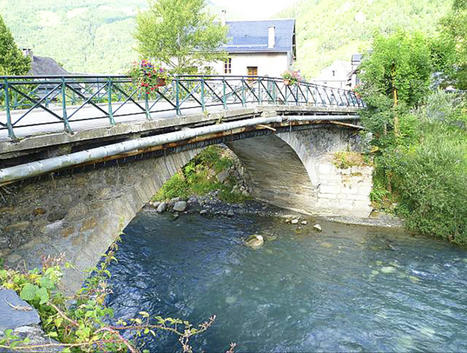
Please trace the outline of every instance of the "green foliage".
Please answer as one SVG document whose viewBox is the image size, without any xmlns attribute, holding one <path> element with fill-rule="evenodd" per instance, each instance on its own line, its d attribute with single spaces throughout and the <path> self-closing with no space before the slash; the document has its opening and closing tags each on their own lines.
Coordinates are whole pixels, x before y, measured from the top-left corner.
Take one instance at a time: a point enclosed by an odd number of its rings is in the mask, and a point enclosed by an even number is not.
<svg viewBox="0 0 467 353">
<path fill-rule="evenodd" d="M 153 200 L 165 200 L 177 197 L 186 198 L 192 195 L 204 195 L 212 191 L 219 190 L 219 198 L 226 202 L 236 203 L 245 201 L 248 198 L 238 191 L 234 191 L 235 181 L 231 176 L 223 183 L 219 182 L 216 175 L 227 170 L 233 165 L 233 161 L 228 157 L 223 155 L 223 150 L 217 146 L 208 146 L 177 173 L 166 182 L 154 197 Z"/>
<path fill-rule="evenodd" d="M 467 173 L 467 135 L 466 131 L 467 117 L 464 98 L 438 91 L 428 97 L 426 106 L 414 113 L 405 115 L 405 123 L 400 127 L 405 136 L 397 140 L 393 144 L 378 151 L 376 175 L 374 179 L 375 187 L 372 194 L 372 201 L 383 209 L 392 210 L 392 204 L 396 199 L 398 203 L 394 211 L 405 219 L 408 228 L 419 233 L 436 236 L 461 244 L 467 244 L 466 222 L 467 218 Z"/>
<path fill-rule="evenodd" d="M 396 90 L 398 103 L 402 103 L 410 107 L 420 104 L 428 91 L 433 67 L 431 52 L 431 43 L 429 39 L 420 33 L 411 33 L 400 31 L 390 35 L 377 34 L 373 40 L 372 53 L 367 55 L 362 64 L 360 78 L 362 82 L 361 90 L 365 99 L 371 95 L 381 99 L 388 98 L 394 101 L 394 94 Z M 388 105 L 388 101 L 382 103 L 385 109 Z M 375 105 L 372 99 L 368 104 Z"/>
<path fill-rule="evenodd" d="M 24 56 L 18 48 L 10 31 L 7 27 L 2 17 L 0 15 L 0 75 L 23 75 L 27 73 L 30 69 L 30 59 Z"/>
<path fill-rule="evenodd" d="M 336 152 L 334 155 L 334 163 L 336 167 L 342 169 L 346 169 L 355 166 L 363 166 L 368 165 L 367 161 L 365 161 L 365 157 L 361 153 L 348 151 L 342 151 L 340 152 Z"/>
<path fill-rule="evenodd" d="M 374 33 L 390 33 L 400 28 L 404 29 L 409 32 L 418 31 L 428 34 L 435 32 L 437 23 L 440 18 L 448 13 L 451 5 L 451 1 L 441 0 L 388 0 L 366 1 L 330 0 L 306 1 L 297 2 L 281 14 L 281 18 L 297 18 L 297 66 L 307 78 L 315 77 L 320 70 L 328 66 L 337 59 L 348 61 L 353 53 L 364 53 L 371 48 L 371 43 Z"/>
<path fill-rule="evenodd" d="M 105 306 L 105 299 L 110 291 L 107 281 L 110 277 L 110 273 L 107 268 L 112 261 L 116 261 L 115 252 L 118 247 L 115 243 L 110 249 L 99 266 L 90 270 L 91 274 L 80 291 L 68 300 L 75 303 L 67 307 L 65 303 L 65 298 L 58 289 L 63 273 L 62 267 L 58 263 L 61 259 L 46 258 L 41 271 L 35 269 L 25 273 L 16 270 L 8 269 L 0 270 L 0 286 L 17 291 L 21 298 L 37 309 L 40 315 L 43 328 L 48 336 L 61 342 L 57 344 L 51 343 L 43 345 L 29 345 L 29 339 L 23 340 L 13 335 L 11 330 L 5 331 L 5 336 L 0 339 L 0 349 L 10 349 L 24 351 L 35 351 L 59 346 L 63 347 L 62 352 L 127 352 L 137 353 L 141 352 L 134 343 L 124 337 L 122 333 L 126 331 L 131 331 L 134 337 L 140 337 L 149 334 L 156 336 L 156 331 L 167 331 L 178 335 L 183 352 L 192 352 L 192 348 L 189 344 L 189 338 L 205 331 L 213 324 L 215 316 L 196 327 L 184 320 L 154 316 L 142 311 L 135 317 L 127 320 L 119 319 L 113 319 L 113 310 Z M 115 325 L 108 324 L 113 321 Z"/>
<path fill-rule="evenodd" d="M 454 0 L 452 8 L 449 14 L 441 20 L 441 31 L 444 42 L 449 43 L 454 46 L 455 52 L 455 56 L 454 61 L 456 65 L 456 70 L 451 75 L 454 79 L 458 89 L 467 90 L 467 2 L 464 0 Z"/>
<path fill-rule="evenodd" d="M 199 67 L 213 61 L 225 59 L 225 54 L 219 51 L 219 47 L 226 42 L 227 28 L 216 21 L 215 17 L 207 12 L 205 0 L 150 0 L 148 10 L 138 14 L 135 38 L 137 42 L 137 49 L 141 56 L 166 64 L 174 73 L 196 73 Z"/>
</svg>

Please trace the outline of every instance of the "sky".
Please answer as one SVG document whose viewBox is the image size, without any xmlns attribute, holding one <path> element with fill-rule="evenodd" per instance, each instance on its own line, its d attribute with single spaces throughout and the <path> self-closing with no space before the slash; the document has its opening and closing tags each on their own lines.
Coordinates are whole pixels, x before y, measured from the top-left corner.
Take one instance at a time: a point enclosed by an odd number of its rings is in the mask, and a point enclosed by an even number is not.
<svg viewBox="0 0 467 353">
<path fill-rule="evenodd" d="M 289 7 L 299 0 L 213 0 L 209 1 L 218 9 L 225 9 L 227 12 L 227 19 L 266 19 L 272 17 L 282 10 Z"/>
</svg>

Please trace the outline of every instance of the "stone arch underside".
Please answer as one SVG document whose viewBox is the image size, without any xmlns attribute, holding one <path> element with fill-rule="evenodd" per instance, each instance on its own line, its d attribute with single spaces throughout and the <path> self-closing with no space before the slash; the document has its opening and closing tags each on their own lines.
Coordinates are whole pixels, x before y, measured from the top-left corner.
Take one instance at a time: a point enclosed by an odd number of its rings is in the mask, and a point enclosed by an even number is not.
<svg viewBox="0 0 467 353">
<path fill-rule="evenodd" d="M 360 147 L 359 136 L 354 130 L 335 126 L 327 127 L 314 127 L 305 130 L 285 132 L 230 142 L 228 145 L 244 164 L 251 188 L 253 197 L 280 207 L 314 215 L 362 217 L 367 217 L 371 211 L 369 194 L 372 188 L 372 168 L 367 166 L 357 166 L 345 169 L 340 169 L 335 166 L 334 159 L 335 152 L 346 151 L 358 151 Z"/>
</svg>

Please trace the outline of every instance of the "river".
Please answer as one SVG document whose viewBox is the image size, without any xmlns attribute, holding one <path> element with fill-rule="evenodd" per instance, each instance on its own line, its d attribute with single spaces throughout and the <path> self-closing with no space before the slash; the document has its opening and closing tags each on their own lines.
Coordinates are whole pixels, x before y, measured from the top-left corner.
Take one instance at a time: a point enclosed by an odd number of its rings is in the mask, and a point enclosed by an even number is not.
<svg viewBox="0 0 467 353">
<path fill-rule="evenodd" d="M 118 263 L 111 266 L 113 292 L 109 297 L 109 304 L 118 316 L 129 318 L 143 310 L 155 315 L 181 318 L 197 324 L 215 314 L 218 318 L 209 330 L 191 341 L 196 351 L 225 352 L 231 342 L 237 342 L 236 352 L 389 351 L 423 351 L 454 352 L 467 351 L 467 251 L 444 242 L 424 237 L 414 237 L 403 232 L 320 221 L 323 231 L 319 233 L 313 230 L 312 223 L 301 227 L 289 224 L 278 218 L 252 216 L 226 217 L 205 217 L 197 215 L 183 215 L 175 221 L 170 216 L 143 211 L 127 227 L 117 255 Z M 176 336 L 166 333 L 144 339 L 145 348 L 153 352 L 180 351 Z M 242 239 L 254 233 L 272 236 L 260 250 L 253 250 L 244 246 Z"/>
</svg>

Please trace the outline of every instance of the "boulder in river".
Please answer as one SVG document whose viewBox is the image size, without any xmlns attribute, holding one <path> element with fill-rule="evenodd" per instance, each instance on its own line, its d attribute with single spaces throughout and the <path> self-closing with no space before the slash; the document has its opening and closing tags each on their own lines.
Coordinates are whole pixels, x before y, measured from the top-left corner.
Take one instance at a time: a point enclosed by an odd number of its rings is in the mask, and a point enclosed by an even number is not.
<svg viewBox="0 0 467 353">
<path fill-rule="evenodd" d="M 313 227 L 316 231 L 321 232 L 322 230 L 321 226 L 319 224 L 315 224 Z"/>
<path fill-rule="evenodd" d="M 299 220 L 297 219 L 293 219 L 292 221 L 291 219 L 291 224 L 298 224 L 299 222 Z"/>
<path fill-rule="evenodd" d="M 173 209 L 174 211 L 181 212 L 185 211 L 187 207 L 187 202 L 185 201 L 178 201 L 174 203 Z"/>
<path fill-rule="evenodd" d="M 264 242 L 264 240 L 263 236 L 255 234 L 250 236 L 245 240 L 245 245 L 253 249 L 257 249 L 263 246 Z"/>
</svg>

